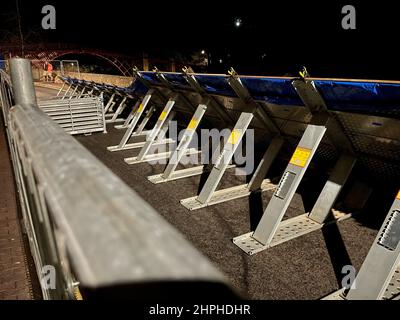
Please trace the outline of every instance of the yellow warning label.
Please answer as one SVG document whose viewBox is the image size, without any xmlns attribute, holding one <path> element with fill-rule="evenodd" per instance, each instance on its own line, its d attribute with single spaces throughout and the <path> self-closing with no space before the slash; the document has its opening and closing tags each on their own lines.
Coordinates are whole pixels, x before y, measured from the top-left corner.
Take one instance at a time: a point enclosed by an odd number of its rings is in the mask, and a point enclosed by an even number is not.
<svg viewBox="0 0 400 320">
<path fill-rule="evenodd" d="M 192 119 L 189 124 L 187 128 L 187 129 L 192 130 L 194 130 L 196 128 L 198 121 L 196 119 Z"/>
<path fill-rule="evenodd" d="M 142 103 L 140 103 L 138 110 L 138 112 L 141 112 L 142 111 L 144 107 Z"/>
<path fill-rule="evenodd" d="M 291 159 L 289 163 L 300 167 L 304 167 L 306 164 L 311 154 L 311 149 L 297 147 L 294 153 L 293 154 Z"/>
<path fill-rule="evenodd" d="M 165 112 L 164 110 L 159 117 L 159 120 L 162 120 L 160 121 L 164 120 L 167 114 L 166 110 Z"/>
<path fill-rule="evenodd" d="M 231 132 L 231 133 L 228 139 L 227 143 L 229 143 L 233 145 L 237 143 L 240 138 L 241 134 L 241 130 L 235 129 Z"/>
<path fill-rule="evenodd" d="M 397 195 L 396 199 L 400 200 L 400 190 Z"/>
</svg>

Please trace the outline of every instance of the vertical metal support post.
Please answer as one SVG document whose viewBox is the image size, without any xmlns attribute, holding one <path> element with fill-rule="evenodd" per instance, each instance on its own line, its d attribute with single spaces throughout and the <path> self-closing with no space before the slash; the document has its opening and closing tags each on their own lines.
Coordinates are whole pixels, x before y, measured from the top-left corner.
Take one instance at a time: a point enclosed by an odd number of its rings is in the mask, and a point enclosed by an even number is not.
<svg viewBox="0 0 400 320">
<path fill-rule="evenodd" d="M 190 122 L 187 127 L 183 136 L 177 148 L 173 153 L 169 160 L 169 162 L 162 176 L 163 179 L 167 179 L 171 177 L 182 158 L 185 154 L 196 130 L 199 124 L 207 109 L 207 104 L 199 104 Z"/>
<path fill-rule="evenodd" d="M 105 107 L 104 112 L 105 113 L 107 113 L 109 109 L 114 101 L 115 95 L 115 93 L 113 93 L 109 99 Z"/>
<path fill-rule="evenodd" d="M 301 181 L 326 131 L 326 127 L 318 125 L 308 125 L 283 175 L 277 188 L 264 213 L 252 237 L 264 245 L 268 245 L 271 241 Z"/>
<path fill-rule="evenodd" d="M 379 231 L 369 252 L 355 280 L 355 288 L 349 290 L 346 296 L 347 300 L 372 300 L 385 298 L 387 299 L 392 296 L 392 292 L 385 292 L 391 281 L 395 288 L 399 286 L 400 274 L 395 272 L 399 272 L 400 256 L 400 190 L 382 226 Z M 400 290 L 397 289 L 397 296 L 400 292 Z M 396 278 L 393 282 L 392 278 Z"/>
<path fill-rule="evenodd" d="M 79 83 L 74 89 L 72 93 L 69 98 L 70 99 L 72 99 L 74 96 L 79 87 Z"/>
<path fill-rule="evenodd" d="M 328 114 L 315 115 L 311 122 L 312 124 L 308 125 L 284 172 L 278 185 L 255 231 L 234 238 L 233 241 L 237 246 L 250 255 L 257 253 L 270 247 L 310 232 L 321 228 L 322 225 L 308 218 L 306 214 L 281 222 L 284 215 L 321 141 L 324 136 L 327 129 L 326 125 L 330 119 Z M 277 234 L 278 229 L 282 230 Z"/>
<path fill-rule="evenodd" d="M 112 117 L 108 122 L 114 122 L 118 119 L 117 118 L 125 108 L 126 104 L 127 97 L 125 95 L 121 101 L 117 109 Z"/>
<path fill-rule="evenodd" d="M 127 128 L 130 122 L 134 116 L 134 115 L 137 111 L 139 105 L 141 101 L 139 100 L 138 99 L 132 108 L 131 111 L 128 116 L 125 120 L 123 124 L 121 125 L 116 125 L 115 128 L 120 129 Z"/>
<path fill-rule="evenodd" d="M 162 142 L 164 139 L 169 129 L 169 126 L 171 122 L 175 116 L 175 111 L 171 111 L 168 116 L 166 120 L 159 131 L 159 132 L 156 137 L 155 142 Z"/>
<path fill-rule="evenodd" d="M 144 160 L 145 156 L 147 155 L 153 144 L 163 125 L 172 109 L 175 104 L 178 95 L 174 95 L 174 96 L 170 98 L 160 115 L 155 126 L 152 130 L 147 137 L 145 145 L 142 148 L 137 157 L 135 157 L 135 160 L 139 161 Z M 125 159 L 128 164 L 129 158 Z"/>
<path fill-rule="evenodd" d="M 274 119 L 270 117 L 262 107 L 253 99 L 251 95 L 247 89 L 242 83 L 240 78 L 233 68 L 228 73 L 232 76 L 228 78 L 228 82 L 231 87 L 237 95 L 248 107 L 252 108 L 253 112 L 255 116 L 264 126 L 268 131 L 274 135 L 280 135 L 280 130 L 276 123 Z"/>
<path fill-rule="evenodd" d="M 253 113 L 249 113 L 243 112 L 240 116 L 227 141 L 225 144 L 221 154 L 217 160 L 207 180 L 200 193 L 196 199 L 196 201 L 203 204 L 208 202 L 211 198 L 218 185 L 230 162 L 246 131 L 250 123 L 254 116 Z M 184 205 L 182 201 L 180 202 Z"/>
<path fill-rule="evenodd" d="M 62 100 L 64 100 L 67 95 L 72 87 L 73 86 L 73 82 L 71 82 L 68 88 L 65 92 L 61 99 Z"/>
<path fill-rule="evenodd" d="M 64 81 L 62 86 L 58 92 L 56 96 L 58 97 L 60 95 L 66 84 L 66 82 Z"/>
<path fill-rule="evenodd" d="M 340 157 L 335 166 L 328 180 L 325 184 L 323 189 L 318 198 L 310 214 L 309 213 L 309 218 L 321 224 L 323 224 L 329 216 L 329 214 L 337 198 L 352 170 L 356 162 L 356 158 L 352 155 L 346 154 L 348 153 L 343 153 Z"/>
<path fill-rule="evenodd" d="M 155 111 L 155 107 L 153 106 L 152 105 L 148 111 L 147 111 L 145 116 L 144 117 L 142 121 L 135 132 L 135 134 L 141 134 L 143 131 L 146 125 Z"/>
<path fill-rule="evenodd" d="M 217 99 L 216 99 L 212 96 L 208 95 L 208 94 L 202 87 L 198 82 L 194 74 L 193 75 L 193 70 L 186 68 L 184 69 L 183 69 L 185 77 L 186 80 L 191 87 L 192 88 L 199 94 L 203 97 L 207 97 L 210 98 L 210 103 L 215 111 L 219 114 L 218 115 L 222 121 L 228 123 L 229 125 L 233 124 L 233 121 L 231 117 L 224 107 L 220 105 L 220 104 Z"/>
<path fill-rule="evenodd" d="M 79 94 L 77 98 L 81 98 L 85 91 L 86 91 L 87 85 L 85 85 Z"/>
<path fill-rule="evenodd" d="M 231 200 L 249 196 L 251 192 L 259 190 L 264 191 L 272 189 L 274 187 L 269 180 L 265 179 L 264 178 L 272 163 L 281 148 L 283 144 L 283 140 L 280 136 L 280 132 L 278 127 L 275 123 L 269 116 L 251 96 L 247 89 L 245 88 L 240 79 L 234 70 L 230 71 L 231 76 L 228 80 L 229 84 L 248 109 L 252 110 L 252 114 L 259 119 L 260 119 L 268 131 L 272 133 L 275 137 L 272 141 L 270 146 L 264 156 L 252 178 L 251 183 L 241 185 L 223 189 L 217 191 L 213 190 L 204 197 L 193 197 L 181 200 L 181 203 L 190 210 L 199 209 L 206 206 L 213 205 Z M 191 85 L 196 88 L 196 82 Z M 201 201 L 206 200 L 205 203 Z M 188 75 L 188 80 L 190 79 Z"/>
<path fill-rule="evenodd" d="M 150 100 L 152 96 L 154 90 L 150 90 L 146 95 L 142 102 L 143 103 L 140 103 L 136 113 L 119 144 L 116 149 L 121 149 L 125 146 L 132 135 L 137 123 L 142 115 Z"/>
<path fill-rule="evenodd" d="M 32 70 L 30 61 L 26 59 L 17 58 L 13 58 L 10 62 L 10 69 L 12 86 L 15 100 L 15 104 L 23 106 L 26 105 L 37 106 L 36 92 L 33 81 Z"/>
</svg>

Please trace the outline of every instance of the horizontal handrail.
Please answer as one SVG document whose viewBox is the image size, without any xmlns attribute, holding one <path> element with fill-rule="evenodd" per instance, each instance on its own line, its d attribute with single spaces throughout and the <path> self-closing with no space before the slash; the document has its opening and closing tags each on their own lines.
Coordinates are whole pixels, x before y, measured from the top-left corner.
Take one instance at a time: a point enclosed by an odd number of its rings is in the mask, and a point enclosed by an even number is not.
<svg viewBox="0 0 400 320">
<path fill-rule="evenodd" d="M 82 286 L 93 288 L 160 281 L 197 281 L 227 284 L 226 278 L 175 229 L 135 192 L 77 141 L 67 134 L 38 108 L 35 101 L 28 99 L 34 96 L 29 92 L 29 61 L 22 59 L 12 59 L 11 66 L 14 92 L 25 96 L 15 98 L 20 104 L 11 109 L 9 118 L 13 142 L 25 173 L 32 171 L 30 180 L 34 182 L 32 193 L 40 195 L 34 200 L 42 204 L 36 207 L 48 208 L 40 213 L 44 215 L 48 212 L 48 226 L 53 226 L 50 233 L 54 233 L 58 248 L 60 257 L 68 257 L 74 274 Z"/>
</svg>

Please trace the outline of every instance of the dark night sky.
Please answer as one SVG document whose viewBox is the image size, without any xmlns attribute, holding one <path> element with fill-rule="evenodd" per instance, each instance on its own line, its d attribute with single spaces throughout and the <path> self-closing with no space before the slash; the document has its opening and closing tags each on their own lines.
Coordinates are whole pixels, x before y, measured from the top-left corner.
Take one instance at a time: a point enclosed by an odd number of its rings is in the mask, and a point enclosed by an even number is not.
<svg viewBox="0 0 400 320">
<path fill-rule="evenodd" d="M 184 54 L 205 49 L 217 59 L 223 59 L 224 63 L 215 67 L 213 71 L 225 72 L 231 65 L 240 72 L 274 75 L 282 75 L 288 72 L 294 73 L 304 64 L 313 76 L 337 77 L 400 79 L 400 69 L 398 37 L 400 27 L 399 22 L 400 12 L 392 2 L 381 1 L 372 3 L 348 1 L 243 1 L 239 3 L 214 1 L 110 1 L 35 1 L 19 0 L 24 34 L 29 34 L 29 30 L 38 30 L 41 38 L 55 42 L 76 43 L 84 47 L 93 47 L 129 53 L 146 51 L 160 57 L 178 53 Z M 40 30 L 41 8 L 45 4 L 53 4 L 57 11 L 57 30 L 47 31 Z M 1 33 L 15 25 L 15 1 L 2 0 L 0 23 Z M 341 25 L 341 7 L 346 4 L 353 4 L 357 10 L 357 30 L 342 30 Z M 242 18 L 242 26 L 238 28 L 233 27 L 235 17 Z"/>
</svg>

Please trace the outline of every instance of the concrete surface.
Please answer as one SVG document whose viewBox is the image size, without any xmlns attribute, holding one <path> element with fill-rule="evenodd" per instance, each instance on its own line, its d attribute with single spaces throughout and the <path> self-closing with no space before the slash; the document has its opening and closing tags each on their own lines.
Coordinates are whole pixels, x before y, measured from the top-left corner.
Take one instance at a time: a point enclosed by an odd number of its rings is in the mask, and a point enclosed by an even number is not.
<svg viewBox="0 0 400 320">
<path fill-rule="evenodd" d="M 351 264 L 358 270 L 368 251 L 376 234 L 376 230 L 364 226 L 354 218 L 301 237 L 250 257 L 233 245 L 231 239 L 236 236 L 250 231 L 251 219 L 256 225 L 272 194 L 263 193 L 261 205 L 256 199 L 242 198 L 214 206 L 190 212 L 180 205 L 179 200 L 196 195 L 199 189 L 200 176 L 154 185 L 147 180 L 147 176 L 163 172 L 163 166 L 146 164 L 128 165 L 123 161 L 124 157 L 137 155 L 140 150 L 131 150 L 116 152 L 108 152 L 105 147 L 117 144 L 123 135 L 123 131 L 114 129 L 112 125 L 108 125 L 108 134 L 96 134 L 76 137 L 83 145 L 110 168 L 188 238 L 200 251 L 211 259 L 228 277 L 237 289 L 252 299 L 318 299 L 339 288 L 341 277 L 340 273 L 343 265 Z M 245 179 L 235 176 L 232 170 L 224 176 L 220 189 L 243 183 Z M 287 216 L 291 216 L 304 213 L 301 198 L 298 194 L 289 209 Z"/>
</svg>

